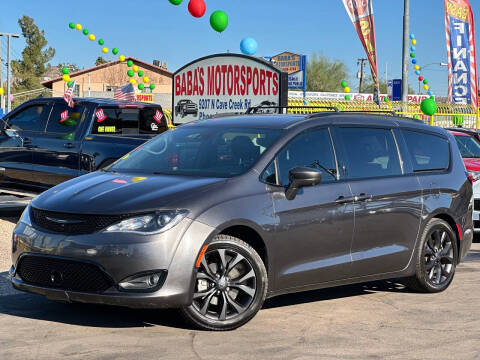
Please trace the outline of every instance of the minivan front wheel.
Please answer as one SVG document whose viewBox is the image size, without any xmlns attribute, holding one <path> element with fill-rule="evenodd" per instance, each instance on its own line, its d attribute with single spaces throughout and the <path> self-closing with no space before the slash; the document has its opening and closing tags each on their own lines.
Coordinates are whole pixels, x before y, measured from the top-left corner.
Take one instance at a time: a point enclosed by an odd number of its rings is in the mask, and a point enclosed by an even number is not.
<svg viewBox="0 0 480 360">
<path fill-rule="evenodd" d="M 267 290 L 267 273 L 262 260 L 256 251 L 246 243 L 235 237 L 224 235 L 217 235 L 209 246 L 202 259 L 201 264 L 197 272 L 196 277 L 192 305 L 181 309 L 182 315 L 196 327 L 206 330 L 231 330 L 241 326 L 253 318 L 260 309 L 264 301 Z"/>
<path fill-rule="evenodd" d="M 429 221 L 423 233 L 417 252 L 416 274 L 410 278 L 406 279 L 406 285 L 416 291 L 435 293 L 440 292 L 448 288 L 453 279 L 456 267 L 458 256 L 458 252 L 456 240 L 456 236 L 448 223 L 443 220 L 435 218 Z"/>
</svg>

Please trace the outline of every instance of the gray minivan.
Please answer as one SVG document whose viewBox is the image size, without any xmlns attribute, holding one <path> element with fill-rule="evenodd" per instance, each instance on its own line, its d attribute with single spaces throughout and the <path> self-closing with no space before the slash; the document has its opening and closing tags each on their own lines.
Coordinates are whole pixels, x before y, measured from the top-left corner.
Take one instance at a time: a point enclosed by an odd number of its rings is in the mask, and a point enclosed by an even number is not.
<svg viewBox="0 0 480 360">
<path fill-rule="evenodd" d="M 258 312 L 266 298 L 282 294 L 388 278 L 404 278 L 407 285 L 418 292 L 440 292 L 450 285 L 457 265 L 470 248 L 472 240 L 472 186 L 453 137 L 443 129 L 427 126 L 413 120 L 369 114 L 325 113 L 308 115 L 250 115 L 195 122 L 164 133 L 123 157 L 108 168 L 63 183 L 36 197 L 24 212 L 13 233 L 11 278 L 14 288 L 44 295 L 50 299 L 149 308 L 180 308 L 183 316 L 202 329 L 229 330 L 243 325 Z"/>
</svg>

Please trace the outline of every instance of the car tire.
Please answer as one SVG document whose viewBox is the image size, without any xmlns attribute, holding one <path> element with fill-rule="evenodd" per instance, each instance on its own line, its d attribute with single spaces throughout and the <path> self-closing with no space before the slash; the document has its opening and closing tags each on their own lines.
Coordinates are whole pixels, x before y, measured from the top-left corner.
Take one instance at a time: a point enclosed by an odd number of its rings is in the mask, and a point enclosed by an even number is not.
<svg viewBox="0 0 480 360">
<path fill-rule="evenodd" d="M 197 328 L 204 330 L 223 331 L 232 330 L 243 325 L 252 319 L 261 308 L 266 296 L 268 285 L 267 271 L 261 258 L 251 246 L 238 238 L 226 235 L 217 235 L 209 246 L 202 259 L 201 265 L 197 270 L 193 293 L 193 301 L 191 305 L 179 310 L 185 319 Z"/>
<path fill-rule="evenodd" d="M 446 290 L 452 282 L 458 261 L 457 237 L 448 223 L 440 219 L 434 218 L 427 223 L 417 247 L 415 254 L 415 275 L 405 279 L 405 285 L 415 291 L 429 293 L 436 293 Z"/>
</svg>

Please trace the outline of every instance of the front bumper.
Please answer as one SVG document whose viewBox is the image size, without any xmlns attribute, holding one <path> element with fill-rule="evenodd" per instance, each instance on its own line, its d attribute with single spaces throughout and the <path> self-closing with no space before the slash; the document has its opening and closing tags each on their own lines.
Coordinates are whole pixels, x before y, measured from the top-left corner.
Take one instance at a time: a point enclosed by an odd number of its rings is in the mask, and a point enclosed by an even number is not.
<svg viewBox="0 0 480 360">
<path fill-rule="evenodd" d="M 163 233 L 150 236 L 122 233 L 100 233 L 85 235 L 74 235 L 54 234 L 39 230 L 28 224 L 20 222 L 15 229 L 16 241 L 12 255 L 13 266 L 10 270 L 10 278 L 13 286 L 19 290 L 39 294 L 54 300 L 124 306 L 134 308 L 173 308 L 191 305 L 195 271 L 195 261 L 203 245 L 214 229 L 201 223 L 189 219 L 185 219 L 172 229 Z M 97 264 L 111 278 L 113 285 L 102 293 L 81 292 L 62 289 L 61 286 L 44 287 L 24 281 L 16 271 L 21 257 L 30 254 L 58 258 L 65 258 Z M 167 271 L 167 275 L 161 287 L 153 292 L 128 292 L 120 291 L 117 284 L 129 276 L 139 273 L 159 269 Z"/>
</svg>

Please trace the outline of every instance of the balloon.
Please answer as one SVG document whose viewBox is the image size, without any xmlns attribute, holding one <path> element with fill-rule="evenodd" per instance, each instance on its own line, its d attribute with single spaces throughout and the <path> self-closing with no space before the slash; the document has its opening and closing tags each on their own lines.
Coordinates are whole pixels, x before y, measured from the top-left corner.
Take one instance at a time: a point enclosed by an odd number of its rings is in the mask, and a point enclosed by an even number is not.
<svg viewBox="0 0 480 360">
<path fill-rule="evenodd" d="M 425 90 L 429 90 L 429 86 L 428 85 L 424 85 L 424 88 Z"/>
<path fill-rule="evenodd" d="M 410 35 L 410 39 L 415 39 L 415 35 L 413 33 L 411 34 Z"/>
<path fill-rule="evenodd" d="M 183 0 L 169 0 L 170 3 L 177 6 L 181 4 Z"/>
<path fill-rule="evenodd" d="M 420 70 L 420 66 L 419 65 L 415 65 L 414 68 L 416 70 Z"/>
<path fill-rule="evenodd" d="M 416 49 L 415 46 L 412 45 L 410 48 L 410 49 L 413 53 Z"/>
<path fill-rule="evenodd" d="M 62 77 L 63 81 L 67 82 L 70 81 L 70 76 L 68 74 L 64 74 Z"/>
<path fill-rule="evenodd" d="M 131 79 L 128 81 L 134 85 L 136 84 L 136 80 L 132 78 L 133 79 Z"/>
<path fill-rule="evenodd" d="M 105 42 L 104 41 L 103 39 L 99 39 L 98 42 L 99 45 L 103 46 Z"/>
<path fill-rule="evenodd" d="M 67 82 L 67 86 L 70 87 L 71 87 L 72 83 L 73 85 L 73 80 L 72 82 L 71 80 Z"/>
<path fill-rule="evenodd" d="M 384 102 L 388 102 L 389 100 L 389 99 L 386 95 L 384 98 Z"/>
<path fill-rule="evenodd" d="M 350 93 L 351 89 L 347 86 L 344 88 L 344 92 L 346 93 Z"/>
<path fill-rule="evenodd" d="M 4 95 L 4 89 L 2 88 L 0 88 L 0 95 Z M 152 83 L 152 85 L 153 85 L 153 84 Z"/>
<path fill-rule="evenodd" d="M 148 83 L 150 80 L 146 75 L 144 78 L 143 76 L 143 81 L 144 83 Z"/>
<path fill-rule="evenodd" d="M 433 92 L 430 90 L 426 93 L 430 96 L 433 96 Z"/>
<path fill-rule="evenodd" d="M 346 81 L 342 81 L 341 85 L 343 89 L 344 88 L 347 87 L 347 82 Z"/>
<path fill-rule="evenodd" d="M 116 55 L 117 55 L 119 51 L 118 48 L 113 48 L 112 51 L 113 54 Z"/>
<path fill-rule="evenodd" d="M 83 30 L 82 29 L 82 25 L 80 24 L 76 24 L 75 28 L 79 31 Z"/>
<path fill-rule="evenodd" d="M 14 99 L 14 95 L 12 94 L 11 93 L 9 97 L 10 101 L 13 101 Z"/>
<path fill-rule="evenodd" d="M 69 69 L 66 67 L 62 67 L 62 74 L 67 75 L 65 74 L 69 74 Z"/>
<path fill-rule="evenodd" d="M 152 91 L 154 90 L 156 86 L 154 85 L 156 84 L 151 83 L 153 84 L 149 84 L 151 85 L 149 86 Z"/>
<path fill-rule="evenodd" d="M 421 109 L 424 114 L 430 116 L 434 115 L 437 109 L 437 105 L 435 101 L 435 100 L 428 98 L 426 99 L 424 99 L 421 103 Z"/>
<path fill-rule="evenodd" d="M 140 70 L 139 72 L 138 70 L 138 75 L 139 77 L 143 77 L 144 75 L 144 71 Z"/>
<path fill-rule="evenodd" d="M 75 29 L 75 25 L 76 27 L 75 23 L 71 22 L 69 24 L 69 28 L 71 29 Z"/>
<path fill-rule="evenodd" d="M 134 71 L 133 70 L 129 70 L 128 69 L 127 74 L 129 77 L 133 77 L 134 75 Z"/>
<path fill-rule="evenodd" d="M 145 88 L 144 84 L 139 84 L 138 87 L 139 90 L 143 90 Z"/>
<path fill-rule="evenodd" d="M 106 54 L 107 53 L 109 52 L 109 49 L 105 47 L 103 49 L 102 47 L 102 52 Z"/>
<path fill-rule="evenodd" d="M 423 82 L 424 84 L 428 84 L 428 80 L 426 79 L 424 79 Z"/>
<path fill-rule="evenodd" d="M 422 73 L 418 70 L 416 70 L 415 73 L 416 75 L 420 75 Z"/>
<path fill-rule="evenodd" d="M 344 99 L 345 97 L 345 100 L 349 101 L 351 99 L 350 95 L 345 95 Z"/>
<path fill-rule="evenodd" d="M 417 64 L 417 60 L 415 59 L 413 59 L 412 62 L 412 64 Z"/>
<path fill-rule="evenodd" d="M 206 10 L 206 5 L 204 1 L 205 0 L 190 0 L 188 6 L 188 10 L 193 17 L 199 18 L 203 16 L 205 14 Z"/>
<path fill-rule="evenodd" d="M 138 72 L 139 68 L 137 65 L 134 65 L 133 67 L 133 71 L 136 72 Z"/>
<path fill-rule="evenodd" d="M 120 61 L 123 62 L 126 60 L 126 59 L 124 55 L 120 55 L 119 58 Z"/>
<path fill-rule="evenodd" d="M 411 52 L 410 55 L 411 58 L 415 58 L 415 53 L 413 52 Z"/>
<path fill-rule="evenodd" d="M 95 35 L 94 34 L 90 34 L 88 37 L 90 41 L 94 41 L 95 39 Z"/>
<path fill-rule="evenodd" d="M 89 30 L 85 28 L 84 30 L 83 28 L 83 33 L 84 35 L 88 35 L 89 34 Z"/>
<path fill-rule="evenodd" d="M 128 60 L 127 65 L 128 67 L 132 67 L 133 65 L 133 61 L 132 60 Z"/>
<path fill-rule="evenodd" d="M 257 52 L 258 46 L 258 44 L 256 40 L 250 37 L 247 37 L 242 40 L 240 44 L 240 48 L 242 53 L 246 55 L 253 55 Z"/>
<path fill-rule="evenodd" d="M 227 14 L 224 11 L 218 10 L 211 14 L 210 21 L 211 27 L 216 31 L 221 33 L 222 32 L 228 27 L 228 22 L 229 22 Z"/>
<path fill-rule="evenodd" d="M 415 119 L 420 119 L 420 116 L 417 114 L 416 114 L 412 117 Z"/>
<path fill-rule="evenodd" d="M 422 77 L 424 76 L 419 76 L 418 80 L 421 82 L 421 80 L 422 82 L 424 78 Z"/>
<path fill-rule="evenodd" d="M 411 42 L 412 45 L 416 45 L 417 44 L 417 40 L 415 39 L 414 38 Z"/>
</svg>

